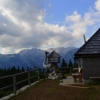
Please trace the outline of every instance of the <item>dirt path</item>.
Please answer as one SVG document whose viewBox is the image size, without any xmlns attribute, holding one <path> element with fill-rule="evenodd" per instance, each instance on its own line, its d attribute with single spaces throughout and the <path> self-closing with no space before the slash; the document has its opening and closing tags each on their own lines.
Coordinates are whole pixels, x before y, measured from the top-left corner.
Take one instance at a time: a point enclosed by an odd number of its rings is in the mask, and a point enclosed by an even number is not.
<svg viewBox="0 0 100 100">
<path fill-rule="evenodd" d="M 92 88 L 86 89 L 76 88 L 64 86 L 60 86 L 58 80 L 47 80 L 42 82 L 41 82 L 29 88 L 25 91 L 19 95 L 15 97 L 12 99 L 10 100 L 100 100 L 100 90 L 98 89 Z"/>
</svg>

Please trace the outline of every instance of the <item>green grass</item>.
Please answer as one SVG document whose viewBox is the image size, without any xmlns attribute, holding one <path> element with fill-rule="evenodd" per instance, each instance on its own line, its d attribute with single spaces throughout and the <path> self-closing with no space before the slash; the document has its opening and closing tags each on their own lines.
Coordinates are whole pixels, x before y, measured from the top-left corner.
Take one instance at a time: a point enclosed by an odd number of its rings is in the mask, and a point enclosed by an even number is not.
<svg viewBox="0 0 100 100">
<path fill-rule="evenodd" d="M 12 91 L 14 90 L 1 90 L 0 93 L 0 98 L 1 98 L 5 96 L 9 95 L 14 92 Z"/>
<path fill-rule="evenodd" d="M 87 89 L 85 93 L 87 97 L 87 98 L 83 100 L 95 100 L 95 97 L 98 92 L 95 88 L 91 87 Z"/>
<path fill-rule="evenodd" d="M 52 93 L 56 92 L 57 88 L 55 87 L 53 87 L 47 90 L 49 91 L 46 92 L 51 92 Z"/>
</svg>

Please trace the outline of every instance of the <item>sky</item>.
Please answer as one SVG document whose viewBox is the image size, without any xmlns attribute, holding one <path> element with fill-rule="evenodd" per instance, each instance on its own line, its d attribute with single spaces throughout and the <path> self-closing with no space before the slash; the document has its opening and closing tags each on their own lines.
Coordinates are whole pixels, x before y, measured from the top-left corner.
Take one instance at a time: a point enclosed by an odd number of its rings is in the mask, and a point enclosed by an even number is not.
<svg viewBox="0 0 100 100">
<path fill-rule="evenodd" d="M 5 54 L 18 53 L 20 50 L 29 48 L 37 48 L 44 49 L 60 47 L 78 47 L 82 46 L 83 42 L 84 42 L 83 37 L 84 34 L 88 40 L 100 27 L 100 0 L 0 0 L 0 53 Z"/>
</svg>

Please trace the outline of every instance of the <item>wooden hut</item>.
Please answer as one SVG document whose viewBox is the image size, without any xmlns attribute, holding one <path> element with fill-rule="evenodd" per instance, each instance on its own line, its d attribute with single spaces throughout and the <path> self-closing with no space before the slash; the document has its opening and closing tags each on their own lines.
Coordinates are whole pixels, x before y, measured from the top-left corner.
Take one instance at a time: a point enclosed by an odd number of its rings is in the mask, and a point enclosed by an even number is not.
<svg viewBox="0 0 100 100">
<path fill-rule="evenodd" d="M 78 60 L 80 66 L 83 67 L 83 75 L 84 83 L 95 82 L 100 82 L 100 30 L 99 28 L 87 42 L 86 40 L 86 43 L 80 48 L 79 49 L 75 54 L 75 59 Z"/>
<path fill-rule="evenodd" d="M 53 51 L 48 55 L 48 63 L 60 63 L 60 57 L 61 57 L 57 52 Z"/>
</svg>

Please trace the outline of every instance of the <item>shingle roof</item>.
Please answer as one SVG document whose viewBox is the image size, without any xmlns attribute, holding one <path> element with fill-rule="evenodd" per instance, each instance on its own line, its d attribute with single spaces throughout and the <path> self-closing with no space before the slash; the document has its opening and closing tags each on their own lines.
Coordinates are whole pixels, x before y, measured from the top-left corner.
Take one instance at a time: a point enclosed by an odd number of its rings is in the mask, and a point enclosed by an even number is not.
<svg viewBox="0 0 100 100">
<path fill-rule="evenodd" d="M 57 58 L 61 57 L 59 54 L 54 51 L 52 51 L 48 56 L 48 58 L 53 58 L 51 57 Z"/>
<path fill-rule="evenodd" d="M 79 55 L 90 54 L 88 55 L 93 54 L 91 55 L 96 54 L 100 54 L 100 27 L 90 38 L 84 45 L 80 48 L 79 49 L 75 54 L 75 55 Z"/>
</svg>

